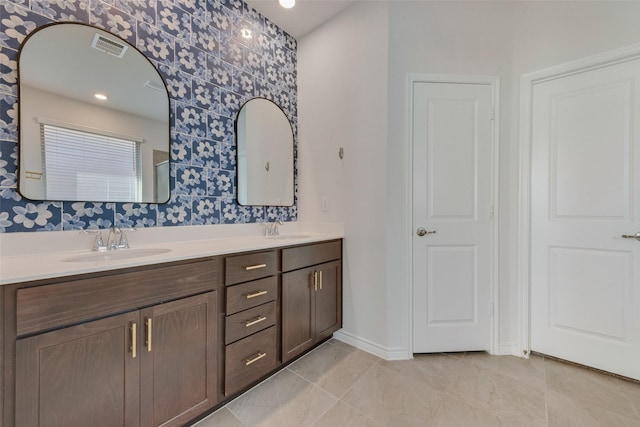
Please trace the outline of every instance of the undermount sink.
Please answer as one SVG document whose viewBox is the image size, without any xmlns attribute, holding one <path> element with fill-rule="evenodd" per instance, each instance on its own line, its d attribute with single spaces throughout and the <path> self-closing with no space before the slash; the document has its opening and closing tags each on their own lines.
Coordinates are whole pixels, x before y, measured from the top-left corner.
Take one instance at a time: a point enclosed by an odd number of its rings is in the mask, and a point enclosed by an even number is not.
<svg viewBox="0 0 640 427">
<path fill-rule="evenodd" d="M 143 257 L 162 254 L 171 251 L 171 249 L 165 248 L 143 248 L 141 249 L 126 249 L 114 250 L 103 252 L 94 252 L 83 255 L 76 256 L 63 259 L 64 262 L 92 262 L 107 261 L 127 259 Z"/>
<path fill-rule="evenodd" d="M 281 235 L 276 235 L 266 237 L 269 239 L 277 240 L 298 239 L 310 238 L 313 237 L 311 234 L 285 234 Z"/>
</svg>

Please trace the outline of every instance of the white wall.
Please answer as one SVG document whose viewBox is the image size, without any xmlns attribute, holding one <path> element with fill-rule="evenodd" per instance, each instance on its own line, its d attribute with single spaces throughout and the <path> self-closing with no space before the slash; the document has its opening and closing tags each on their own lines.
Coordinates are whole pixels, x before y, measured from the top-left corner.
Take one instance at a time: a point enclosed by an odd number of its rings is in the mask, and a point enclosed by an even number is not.
<svg viewBox="0 0 640 427">
<path fill-rule="evenodd" d="M 514 34 L 513 71 L 515 76 L 510 92 L 513 106 L 519 107 L 520 87 L 520 75 L 527 73 L 640 42 L 640 27 L 637 22 L 640 15 L 640 1 L 604 1 L 602 2 L 515 2 L 514 7 Z M 516 342 L 517 295 L 516 291 L 517 281 L 515 266 L 517 252 L 515 250 L 502 261 L 508 264 L 510 280 L 503 285 L 505 292 L 503 305 L 506 315 L 503 324 L 503 334 Z M 514 150 L 508 164 L 507 177 L 512 182 L 511 191 L 517 194 L 518 167 L 517 152 Z M 514 108 L 505 119 L 513 122 L 509 138 L 517 144 L 519 136 L 519 108 Z M 517 226 L 515 215 L 518 206 L 512 205 L 513 214 L 509 219 Z M 516 229 L 510 230 L 509 240 L 517 242 Z"/>
<path fill-rule="evenodd" d="M 105 130 L 116 134 L 138 138 L 145 138 L 141 146 L 143 191 L 142 195 L 143 199 L 149 201 L 155 199 L 154 188 L 154 175 L 153 150 L 168 152 L 168 124 L 144 117 L 122 112 L 51 93 L 29 86 L 22 86 L 20 95 L 22 104 L 29 104 L 29 111 L 21 111 L 21 117 L 25 122 L 21 125 L 22 140 L 28 144 L 20 149 L 28 151 L 29 155 L 23 161 L 21 171 L 21 189 L 33 199 L 44 199 L 42 182 L 24 178 L 27 171 L 42 172 L 42 165 L 40 135 L 40 126 L 36 118 L 42 118 L 57 121 L 63 124 L 84 127 L 97 130 Z"/>
<path fill-rule="evenodd" d="M 390 314 L 388 346 L 395 348 L 407 348 L 410 340 L 408 301 L 410 290 L 408 272 L 408 248 L 413 231 L 405 207 L 409 205 L 405 189 L 411 176 L 405 176 L 407 153 L 410 149 L 407 124 L 408 107 L 408 73 L 426 73 L 500 76 L 502 85 L 509 84 L 511 73 L 511 39 L 507 36 L 512 31 L 510 8 L 507 3 L 463 2 L 397 2 L 390 9 L 389 137 L 388 148 L 389 187 L 397 190 L 390 193 L 388 204 L 394 211 L 388 221 L 389 245 L 389 290 L 388 297 Z M 501 203 L 498 216 L 503 216 L 510 202 L 508 194 L 500 194 Z M 501 104 L 502 111 L 510 111 L 509 98 L 502 95 Z M 501 121 L 501 134 L 509 134 L 509 121 Z M 508 242 L 501 242 L 501 251 L 509 251 Z M 510 149 L 507 141 L 501 141 L 504 150 Z M 500 276 L 507 274 L 501 270 Z"/>
<path fill-rule="evenodd" d="M 518 136 L 520 74 L 525 73 L 619 47 L 640 42 L 640 2 L 472 2 L 390 2 L 387 10 L 378 2 L 364 2 L 353 7 L 327 25 L 302 39 L 299 44 L 299 77 L 301 145 L 300 217 L 306 220 L 345 220 L 348 254 L 355 256 L 344 279 L 350 305 L 345 304 L 345 327 L 349 333 L 375 343 L 393 356 L 408 348 L 410 337 L 408 311 L 409 285 L 407 256 L 412 230 L 408 215 L 406 155 L 409 145 L 407 133 L 408 98 L 407 73 L 440 73 L 498 75 L 501 79 L 499 216 L 500 220 L 499 296 L 500 310 L 499 351 L 517 353 L 518 349 L 517 298 L 519 141 Z M 320 196 L 333 188 L 342 201 L 332 200 L 332 212 L 319 212 Z M 364 325 L 380 325 L 380 316 L 384 311 L 387 333 L 374 333 Z M 386 119 L 371 114 L 372 103 L 384 103 L 388 92 L 387 106 L 377 105 L 377 112 L 388 111 Z M 336 161 L 337 146 L 345 143 L 346 155 L 344 165 Z M 373 79 L 386 67 L 381 61 L 388 61 L 388 83 Z M 383 130 L 386 124 L 388 131 L 385 142 L 380 135 L 371 140 L 372 128 Z M 362 40 L 359 51 L 349 51 L 354 35 Z M 369 149 L 350 153 L 359 143 Z M 360 80 L 354 78 L 354 72 L 360 73 Z M 376 235 L 374 243 L 367 235 Z M 368 287 L 371 277 L 375 286 Z"/>
<path fill-rule="evenodd" d="M 299 221 L 343 221 L 347 230 L 344 251 L 344 316 L 343 320 L 345 331 L 369 342 L 383 345 L 386 341 L 386 255 L 387 248 L 385 231 L 387 190 L 386 186 L 387 51 L 387 15 L 385 2 L 356 4 L 331 22 L 298 42 L 299 158 Z M 322 210 L 322 197 L 327 198 L 329 206 L 327 212 Z M 344 160 L 338 157 L 339 147 L 344 147 Z"/>
</svg>

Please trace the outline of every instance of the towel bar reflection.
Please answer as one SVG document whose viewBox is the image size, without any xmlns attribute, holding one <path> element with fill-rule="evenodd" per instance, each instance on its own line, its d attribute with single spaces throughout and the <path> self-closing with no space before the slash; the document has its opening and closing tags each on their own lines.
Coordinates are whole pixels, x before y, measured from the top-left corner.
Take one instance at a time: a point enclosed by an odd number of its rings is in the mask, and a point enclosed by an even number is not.
<svg viewBox="0 0 640 427">
<path fill-rule="evenodd" d="M 25 174 L 25 178 L 28 179 L 40 180 L 42 177 L 43 173 L 39 172 L 30 171 L 26 171 Z"/>
</svg>

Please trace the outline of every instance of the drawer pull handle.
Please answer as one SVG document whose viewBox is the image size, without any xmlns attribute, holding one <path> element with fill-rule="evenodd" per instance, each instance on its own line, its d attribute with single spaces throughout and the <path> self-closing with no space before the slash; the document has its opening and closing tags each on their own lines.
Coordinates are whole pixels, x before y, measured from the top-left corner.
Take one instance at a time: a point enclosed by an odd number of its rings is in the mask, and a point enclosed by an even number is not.
<svg viewBox="0 0 640 427">
<path fill-rule="evenodd" d="M 269 292 L 265 290 L 261 290 L 251 294 L 247 294 L 246 297 L 246 299 L 251 299 L 260 296 L 265 295 Z"/>
<path fill-rule="evenodd" d="M 245 366 L 248 366 L 257 361 L 267 356 L 267 353 L 262 353 L 258 352 L 258 353 L 255 357 L 248 359 L 246 359 L 245 364 Z"/>
<path fill-rule="evenodd" d="M 136 333 L 137 325 L 135 322 L 131 324 L 130 328 L 131 344 L 130 349 L 132 357 L 132 358 L 136 358 L 137 354 L 136 344 L 137 340 Z"/>
<path fill-rule="evenodd" d="M 264 268 L 268 265 L 266 264 L 257 264 L 255 265 L 245 266 L 245 270 L 248 271 Z"/>
<path fill-rule="evenodd" d="M 319 289 L 322 290 L 323 280 L 323 274 L 321 269 L 319 272 Z"/>
<path fill-rule="evenodd" d="M 268 318 L 265 316 L 261 316 L 251 321 L 247 321 L 245 324 L 245 328 L 246 326 L 247 328 L 254 325 L 266 320 Z"/>
</svg>

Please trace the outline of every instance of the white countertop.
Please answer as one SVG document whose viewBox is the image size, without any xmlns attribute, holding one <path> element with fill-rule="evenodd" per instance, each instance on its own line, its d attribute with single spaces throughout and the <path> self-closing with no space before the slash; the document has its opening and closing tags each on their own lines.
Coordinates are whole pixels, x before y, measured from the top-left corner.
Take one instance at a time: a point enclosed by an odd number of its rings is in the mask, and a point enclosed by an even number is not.
<svg viewBox="0 0 640 427">
<path fill-rule="evenodd" d="M 133 254 L 145 249 L 170 249 L 165 253 L 113 260 L 70 262 L 64 260 L 91 254 L 93 236 L 83 235 L 78 231 L 33 233 L 8 233 L 0 235 L 0 285 L 102 271 L 210 256 L 281 247 L 344 238 L 344 228 L 342 224 L 300 223 L 287 223 L 280 227 L 280 236 L 274 238 L 261 235 L 261 227 L 257 224 L 229 226 L 204 226 L 143 229 L 127 234 Z"/>
</svg>

